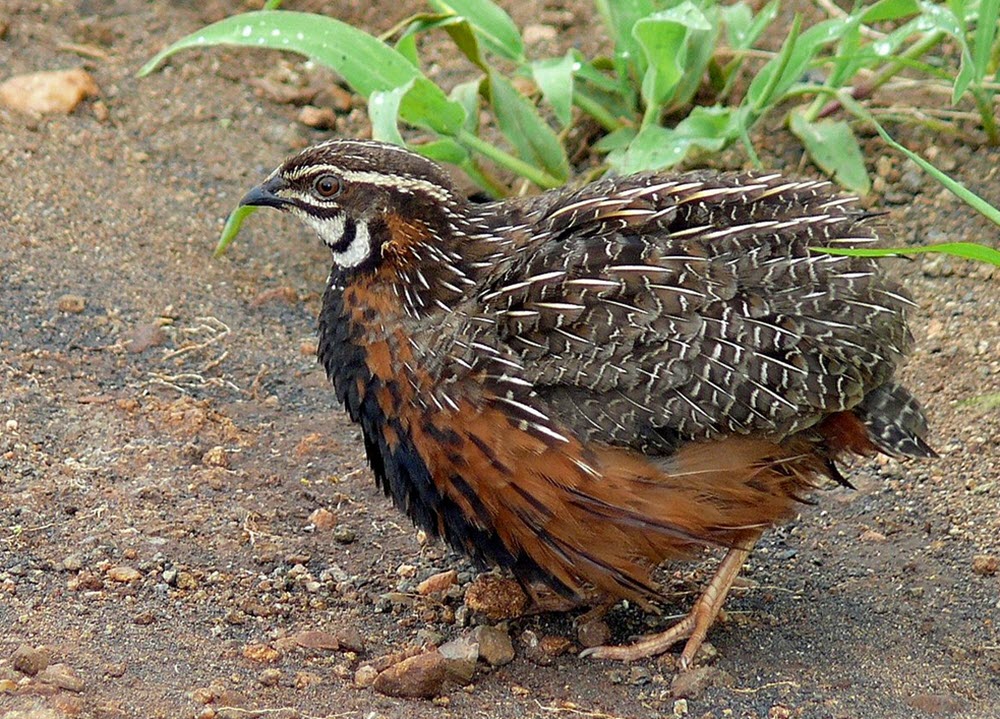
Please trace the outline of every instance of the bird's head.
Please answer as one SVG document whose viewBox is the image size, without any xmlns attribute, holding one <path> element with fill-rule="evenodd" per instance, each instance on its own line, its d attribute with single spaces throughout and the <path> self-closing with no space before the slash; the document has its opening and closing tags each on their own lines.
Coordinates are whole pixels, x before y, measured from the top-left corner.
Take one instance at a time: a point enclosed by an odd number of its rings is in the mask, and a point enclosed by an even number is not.
<svg viewBox="0 0 1000 719">
<path fill-rule="evenodd" d="M 335 266 L 344 271 L 373 271 L 388 257 L 405 264 L 414 257 L 420 258 L 419 245 L 434 245 L 450 232 L 466 201 L 456 193 L 445 171 L 432 161 L 398 146 L 374 141 L 336 139 L 306 149 L 287 160 L 241 200 L 241 206 L 267 206 L 290 212 L 311 227 L 331 250 Z"/>
</svg>

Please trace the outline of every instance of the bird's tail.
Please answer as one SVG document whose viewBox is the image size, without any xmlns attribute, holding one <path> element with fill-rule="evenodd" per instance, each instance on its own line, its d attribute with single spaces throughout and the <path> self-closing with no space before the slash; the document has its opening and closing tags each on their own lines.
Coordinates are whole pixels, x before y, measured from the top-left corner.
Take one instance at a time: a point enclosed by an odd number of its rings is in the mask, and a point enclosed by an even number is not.
<svg viewBox="0 0 1000 719">
<path fill-rule="evenodd" d="M 922 409 L 915 397 L 902 385 L 893 381 L 889 381 L 867 394 L 860 404 L 853 408 L 853 413 L 866 427 L 871 441 L 879 451 L 892 456 L 904 456 L 931 458 L 939 455 L 924 441 L 929 429 Z"/>
</svg>

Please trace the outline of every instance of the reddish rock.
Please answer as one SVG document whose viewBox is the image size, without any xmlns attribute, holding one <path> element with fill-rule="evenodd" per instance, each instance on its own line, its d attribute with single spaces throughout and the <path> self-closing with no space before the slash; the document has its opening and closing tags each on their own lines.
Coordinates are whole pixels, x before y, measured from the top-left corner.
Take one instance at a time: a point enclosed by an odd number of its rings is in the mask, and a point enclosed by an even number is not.
<svg viewBox="0 0 1000 719">
<path fill-rule="evenodd" d="M 384 695 L 405 698 L 432 698 L 441 694 L 448 676 L 447 661 L 438 650 L 411 657 L 391 666 L 380 673 L 375 679 L 372 685 L 375 690 Z"/>
</svg>

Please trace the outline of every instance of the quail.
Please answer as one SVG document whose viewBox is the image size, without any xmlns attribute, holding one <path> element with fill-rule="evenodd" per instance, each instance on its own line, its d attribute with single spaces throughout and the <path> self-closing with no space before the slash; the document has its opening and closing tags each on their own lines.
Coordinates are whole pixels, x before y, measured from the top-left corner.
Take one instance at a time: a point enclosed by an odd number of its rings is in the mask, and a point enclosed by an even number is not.
<svg viewBox="0 0 1000 719">
<path fill-rule="evenodd" d="M 318 357 L 351 418 L 360 425 L 369 462 L 379 486 L 420 527 L 483 565 L 499 565 L 526 587 L 547 586 L 568 598 L 594 595 L 649 604 L 663 598 L 651 574 L 663 561 L 689 557 L 707 545 L 727 552 L 690 614 L 671 628 L 628 645 L 591 648 L 592 656 L 628 660 L 651 656 L 686 638 L 679 666 L 688 667 L 761 532 L 788 517 L 823 477 L 848 485 L 835 464 L 845 454 L 934 457 L 925 439 L 928 425 L 915 398 L 893 376 L 913 344 L 906 317 L 914 304 L 873 260 L 814 251 L 864 246 L 877 240 L 871 215 L 821 181 L 790 179 L 771 172 L 639 173 L 513 199 L 475 204 L 458 192 L 441 166 L 404 148 L 373 141 L 335 139 L 303 150 L 276 169 L 240 203 L 286 210 L 312 228 L 331 251 L 332 264 L 319 319 Z"/>
</svg>

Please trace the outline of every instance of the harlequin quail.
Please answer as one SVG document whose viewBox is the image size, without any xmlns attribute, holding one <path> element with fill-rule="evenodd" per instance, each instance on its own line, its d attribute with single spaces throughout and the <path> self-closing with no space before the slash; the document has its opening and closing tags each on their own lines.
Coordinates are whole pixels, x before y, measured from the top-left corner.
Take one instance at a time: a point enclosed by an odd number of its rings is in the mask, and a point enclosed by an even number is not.
<svg viewBox="0 0 1000 719">
<path fill-rule="evenodd" d="M 823 475 L 845 483 L 834 463 L 844 453 L 934 456 L 924 439 L 927 425 L 916 400 L 893 376 L 913 342 L 905 318 L 913 304 L 872 260 L 813 252 L 814 248 L 863 246 L 876 240 L 869 215 L 821 181 L 788 179 L 773 173 L 641 173 L 515 199 L 474 205 L 457 192 L 440 166 L 405 149 L 376 142 L 336 139 L 307 149 L 287 160 L 241 202 L 288 211 L 314 229 L 333 255 L 319 323 L 319 358 L 351 417 L 361 425 L 369 461 L 380 486 L 415 523 L 479 563 L 503 566 L 527 587 L 540 580 L 566 596 L 590 592 L 647 603 L 661 598 L 650 571 L 664 560 L 686 557 L 705 545 L 729 551 L 688 617 L 666 631 L 628 646 L 595 648 L 593 656 L 627 660 L 652 655 L 687 637 L 680 666 L 690 663 L 755 541 L 765 529 L 787 517 Z"/>
</svg>

